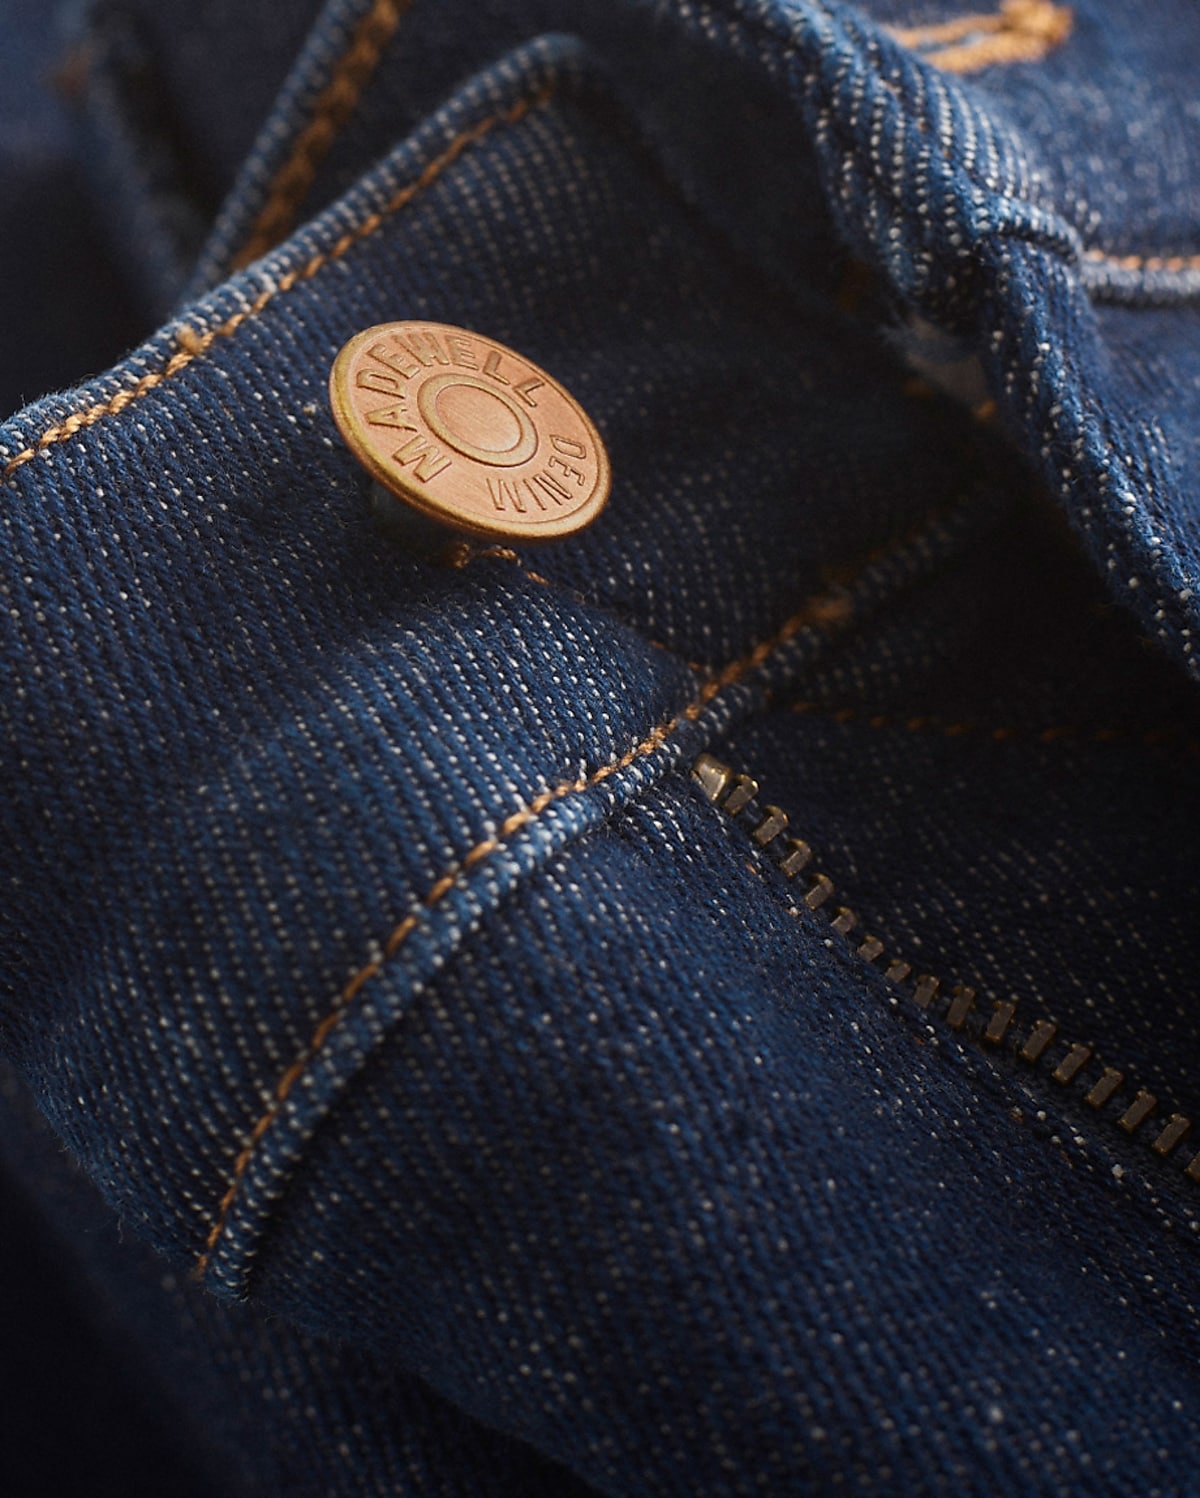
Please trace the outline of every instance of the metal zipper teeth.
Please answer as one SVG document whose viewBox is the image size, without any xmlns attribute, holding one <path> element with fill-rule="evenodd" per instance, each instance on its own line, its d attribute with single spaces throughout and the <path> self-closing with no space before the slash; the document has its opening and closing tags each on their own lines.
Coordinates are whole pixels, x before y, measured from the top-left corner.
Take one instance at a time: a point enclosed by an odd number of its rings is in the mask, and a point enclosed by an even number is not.
<svg viewBox="0 0 1200 1498">
<path fill-rule="evenodd" d="M 875 967 L 928 1018 L 940 1020 L 962 1038 L 1008 1055 L 1074 1093 L 1128 1136 L 1144 1144 L 1160 1160 L 1182 1165 L 1182 1176 L 1200 1185 L 1200 1154 L 1179 1149 L 1194 1126 L 1190 1118 L 1178 1112 L 1162 1117 L 1157 1096 L 1131 1082 L 1123 1070 L 1102 1063 L 1091 1046 L 1066 1040 L 1056 1022 L 1046 1019 L 1018 1023 L 1016 999 L 992 1001 L 990 1013 L 978 1002 L 975 988 L 960 984 L 949 986 L 935 975 L 915 973 L 910 963 L 887 951 L 881 939 L 861 931 L 858 918 L 851 908 L 838 904 L 833 880 L 813 868 L 814 853 L 806 841 L 789 834 L 789 816 L 776 806 L 759 804 L 759 783 L 704 752 L 692 763 L 691 774 L 710 802 L 746 830 L 750 838 L 788 879 L 804 889 L 800 901 L 811 911 L 828 915 L 831 929 L 865 961 Z"/>
</svg>

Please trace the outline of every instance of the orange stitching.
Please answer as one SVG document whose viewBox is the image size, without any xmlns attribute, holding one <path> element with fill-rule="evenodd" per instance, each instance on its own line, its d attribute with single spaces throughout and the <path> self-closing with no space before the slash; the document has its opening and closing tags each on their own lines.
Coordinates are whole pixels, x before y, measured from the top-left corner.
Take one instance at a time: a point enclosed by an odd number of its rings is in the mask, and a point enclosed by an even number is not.
<svg viewBox="0 0 1200 1498">
<path fill-rule="evenodd" d="M 1072 9 L 1047 0 L 1003 0 L 997 13 L 986 15 L 968 15 L 941 23 L 912 28 L 886 28 L 900 44 L 923 51 L 924 59 L 945 71 L 964 74 L 997 64 L 1038 61 L 1067 40 L 1073 28 Z"/>
<path fill-rule="evenodd" d="M 1104 263 L 1123 270 L 1165 271 L 1175 273 L 1200 270 L 1200 254 L 1173 256 L 1143 255 L 1112 255 L 1100 250 L 1087 250 L 1084 257 L 1093 262 Z"/>
<path fill-rule="evenodd" d="M 1177 731 L 1168 729 L 1134 732 L 1103 727 L 1060 725 L 1039 729 L 1023 729 L 1004 726 L 990 727 L 968 720 L 946 722 L 930 716 L 903 717 L 852 707 L 834 708 L 813 700 L 801 700 L 790 704 L 790 711 L 798 714 L 823 716 L 839 723 L 859 721 L 874 729 L 899 729 L 913 733 L 930 732 L 949 738 L 984 736 L 996 742 L 1031 740 L 1046 744 L 1064 741 L 1100 743 L 1136 743 L 1148 748 L 1179 748 L 1190 754 L 1200 752 L 1200 739 L 1185 736 Z"/>
<path fill-rule="evenodd" d="M 998 63 L 1039 60 L 1068 39 L 1074 25 L 1071 9 L 1045 0 L 1003 0 L 998 14 L 964 16 L 946 22 L 911 28 L 885 28 L 900 44 L 922 51 L 924 59 L 949 72 L 970 72 Z M 1096 249 L 1084 251 L 1086 260 L 1123 270 L 1180 273 L 1200 270 L 1200 254 L 1170 255 L 1114 255 Z M 847 266 L 835 301 L 838 308 L 853 316 L 870 286 L 870 270 L 852 261 Z M 905 389 L 906 394 L 922 396 L 934 393 L 931 386 L 914 378 Z M 990 422 L 995 416 L 995 402 L 987 401 L 976 412 L 977 419 Z"/>
<path fill-rule="evenodd" d="M 498 545 L 479 547 L 468 542 L 464 542 L 454 549 L 449 558 L 449 564 L 460 571 L 478 560 L 495 559 L 503 560 L 514 564 L 530 580 L 541 586 L 549 587 L 554 586 L 545 577 L 525 567 L 520 555 L 512 549 Z"/>
<path fill-rule="evenodd" d="M 315 101 L 312 117 L 296 137 L 290 156 L 277 173 L 245 245 L 231 260 L 232 269 L 240 269 L 270 250 L 286 236 L 324 158 L 352 114 L 403 14 L 412 0 L 377 0 L 355 29 L 324 90 Z"/>
<path fill-rule="evenodd" d="M 679 714 L 657 727 L 625 754 L 587 775 L 546 789 L 503 821 L 496 836 L 480 841 L 441 875 L 420 902 L 424 912 L 433 909 L 456 885 L 461 875 L 485 860 L 508 838 L 535 819 L 556 801 L 594 787 L 660 747 L 681 723 L 695 721 L 718 693 L 745 677 L 806 627 L 832 628 L 846 624 L 852 616 L 852 603 L 841 586 L 813 596 L 772 635 L 705 683 L 695 698 Z M 247 1141 L 234 1161 L 233 1173 L 194 1271 L 202 1279 L 255 1150 L 296 1084 L 351 1001 L 371 979 L 382 973 L 383 965 L 377 958 L 357 971 L 341 991 L 334 1007 L 317 1027 L 304 1051 L 280 1078 L 269 1106 L 253 1127 Z M 385 958 L 391 958 L 419 923 L 419 914 L 408 914 L 393 931 L 384 946 Z M 874 551 L 856 570 L 860 574 L 880 555 Z"/>
<path fill-rule="evenodd" d="M 67 439 L 109 415 L 115 415 L 202 356 L 220 338 L 231 336 L 246 321 L 258 315 L 278 296 L 317 275 L 324 266 L 339 260 L 352 248 L 378 230 L 386 219 L 411 202 L 472 146 L 500 124 L 514 124 L 551 97 L 550 88 L 533 98 L 520 101 L 508 111 L 490 116 L 457 136 L 442 154 L 430 161 L 417 179 L 399 191 L 382 208 L 371 213 L 352 229 L 345 232 L 329 250 L 318 252 L 300 268 L 285 273 L 276 285 L 262 290 L 249 307 L 230 316 L 224 323 L 201 334 L 189 328 L 177 335 L 180 347 L 161 370 L 144 376 L 133 386 L 118 391 L 108 400 L 71 415 L 61 423 L 46 430 L 34 444 L 13 456 L 0 472 L 0 482 L 5 482 L 21 467 L 45 449 Z"/>
</svg>

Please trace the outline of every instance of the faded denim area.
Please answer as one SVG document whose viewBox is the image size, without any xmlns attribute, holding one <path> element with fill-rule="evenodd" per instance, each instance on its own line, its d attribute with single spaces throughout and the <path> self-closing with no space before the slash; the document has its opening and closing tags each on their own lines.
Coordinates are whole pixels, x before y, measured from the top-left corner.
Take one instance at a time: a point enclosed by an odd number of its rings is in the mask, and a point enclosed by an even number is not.
<svg viewBox="0 0 1200 1498">
<path fill-rule="evenodd" d="M 68 380 L 115 358 L 139 318 L 149 339 L 94 380 L 22 408 L 0 431 L 0 734 L 5 782 L 0 943 L 3 1159 L 107 1310 L 96 1322 L 190 1472 L 244 1494 L 1187 1493 L 1200 1426 L 1197 1331 L 1200 1135 L 1196 1001 L 1200 725 L 1193 651 L 1200 527 L 1200 19 L 1190 6 L 1023 0 L 966 18 L 947 5 L 602 0 L 153 6 L 105 1 L 78 14 L 65 102 L 41 139 L 91 187 L 95 218 L 80 244 L 126 290 L 53 365 Z M 384 535 L 327 406 L 328 366 L 354 332 L 401 317 L 464 325 L 519 349 L 578 395 L 609 444 L 614 493 L 592 529 L 536 551 L 482 546 L 439 566 Z M 25 251 L 28 285 L 71 308 L 80 280 Z"/>
</svg>

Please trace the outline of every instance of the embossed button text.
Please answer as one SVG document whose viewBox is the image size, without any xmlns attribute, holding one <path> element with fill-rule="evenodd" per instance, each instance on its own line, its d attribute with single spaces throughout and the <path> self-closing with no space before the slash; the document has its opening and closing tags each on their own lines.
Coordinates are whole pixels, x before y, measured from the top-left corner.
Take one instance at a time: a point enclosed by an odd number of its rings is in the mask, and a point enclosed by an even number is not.
<svg viewBox="0 0 1200 1498">
<path fill-rule="evenodd" d="M 604 506 L 610 486 L 609 462 L 598 432 L 582 407 L 551 375 L 507 347 L 474 332 L 437 323 L 400 322 L 368 328 L 351 339 L 338 354 L 329 380 L 333 414 L 346 443 L 383 487 L 430 518 L 479 536 L 527 542 L 564 537 L 590 523 Z"/>
</svg>

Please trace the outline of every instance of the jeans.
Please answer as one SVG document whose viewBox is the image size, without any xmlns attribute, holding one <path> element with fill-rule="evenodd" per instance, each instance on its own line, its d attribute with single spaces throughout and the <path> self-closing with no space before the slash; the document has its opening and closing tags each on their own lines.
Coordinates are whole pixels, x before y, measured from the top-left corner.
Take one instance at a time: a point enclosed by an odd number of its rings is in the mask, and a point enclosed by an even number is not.
<svg viewBox="0 0 1200 1498">
<path fill-rule="evenodd" d="M 92 229 L 78 246 L 121 290 L 103 313 L 89 278 L 32 258 L 12 284 L 11 378 L 53 300 L 93 304 L 65 381 L 101 348 L 106 372 L 21 408 L 0 431 L 4 906 L 0 999 L 5 1167 L 81 1264 L 115 1342 L 190 1466 L 234 1494 L 1197 1493 L 1198 1102 L 1196 577 L 1200 560 L 1200 20 L 1187 0 L 910 8 L 894 0 L 543 0 L 191 7 L 129 0 L 85 6 L 64 76 Z M 439 566 L 378 528 L 365 476 L 333 427 L 325 387 L 336 350 L 359 329 L 403 317 L 452 323 L 503 341 L 565 383 L 606 437 L 614 493 L 593 528 L 541 549 L 476 544 Z"/>
</svg>

